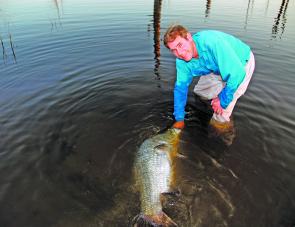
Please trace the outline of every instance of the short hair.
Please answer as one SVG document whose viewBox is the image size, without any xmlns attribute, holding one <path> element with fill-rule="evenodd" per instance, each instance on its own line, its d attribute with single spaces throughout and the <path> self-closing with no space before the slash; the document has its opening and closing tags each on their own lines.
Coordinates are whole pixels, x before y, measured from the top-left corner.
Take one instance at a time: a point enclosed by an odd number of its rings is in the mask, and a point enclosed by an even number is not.
<svg viewBox="0 0 295 227">
<path fill-rule="evenodd" d="M 184 27 L 180 25 L 171 25 L 167 30 L 164 36 L 164 44 L 169 50 L 168 43 L 173 41 L 175 40 L 177 36 L 182 36 L 180 37 L 186 38 L 187 36 L 188 30 Z"/>
</svg>

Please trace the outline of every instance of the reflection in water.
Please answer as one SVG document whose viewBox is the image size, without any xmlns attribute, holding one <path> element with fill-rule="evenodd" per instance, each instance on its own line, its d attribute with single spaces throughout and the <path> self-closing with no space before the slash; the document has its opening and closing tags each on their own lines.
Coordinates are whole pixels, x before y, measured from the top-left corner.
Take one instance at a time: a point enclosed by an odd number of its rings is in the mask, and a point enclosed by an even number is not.
<svg viewBox="0 0 295 227">
<path fill-rule="evenodd" d="M 269 0 L 267 0 L 267 2 L 265 10 L 265 16 L 268 10 L 269 4 Z"/>
<path fill-rule="evenodd" d="M 7 55 L 5 49 L 2 37 L 0 36 L 1 45 L 2 47 L 3 61 L 5 63 L 7 59 Z"/>
<path fill-rule="evenodd" d="M 57 21 L 50 21 L 51 23 L 51 31 L 55 30 L 53 29 L 58 29 L 58 24 L 61 28 L 62 25 L 61 20 L 61 15 L 63 11 L 63 6 L 62 8 L 63 3 L 62 0 L 53 0 L 55 8 L 56 8 L 57 12 Z"/>
<path fill-rule="evenodd" d="M 14 46 L 12 41 L 12 37 L 10 33 L 9 35 L 10 45 L 14 58 L 15 63 L 17 63 L 16 58 L 15 51 L 14 50 Z"/>
<path fill-rule="evenodd" d="M 219 27 L 230 28 L 232 33 L 243 35 L 250 41 L 260 60 L 256 78 L 249 95 L 245 96 L 235 116 L 238 136 L 231 147 L 227 147 L 217 138 L 209 138 L 207 127 L 211 116 L 210 103 L 195 100 L 192 92 L 188 97 L 187 114 L 187 125 L 181 140 L 181 155 L 177 160 L 176 184 L 181 194 L 177 197 L 167 195 L 164 206 L 180 226 L 231 226 L 235 227 L 250 226 L 294 226 L 295 194 L 295 165 L 293 137 L 295 102 L 292 98 L 295 71 L 289 56 L 294 55 L 294 32 L 284 32 L 284 39 L 271 42 L 264 37 L 269 37 L 282 0 L 278 1 L 275 10 L 270 19 L 262 15 L 268 0 L 256 1 L 262 16 L 255 14 L 255 18 L 251 19 L 251 7 L 253 0 L 249 4 L 249 19 L 246 33 L 238 24 L 234 26 L 233 20 L 244 23 L 248 1 L 219 1 L 218 12 L 209 24 L 204 23 L 205 9 L 201 7 L 193 7 L 189 4 L 178 4 L 175 0 L 133 4 L 127 1 L 97 1 L 91 0 L 63 1 L 63 12 L 60 0 L 30 1 L 0 1 L 0 9 L 7 3 L 10 17 L 5 20 L 0 11 L 0 66 L 0 122 L 1 126 L 0 155 L 0 174 L 0 226 L 54 226 L 58 227 L 93 226 L 128 226 L 128 222 L 139 212 L 139 197 L 132 178 L 134 155 L 140 142 L 172 122 L 173 104 L 171 88 L 174 78 L 169 75 L 175 64 L 173 56 L 160 55 L 160 24 L 162 30 L 172 20 L 183 18 L 185 12 L 188 27 L 203 28 L 217 21 Z M 17 65 L 7 66 L 2 64 L 2 54 L 9 65 L 13 63 L 12 45 L 17 59 Z M 58 35 L 50 34 L 50 21 L 57 21 Z M 286 17 L 294 17 L 293 2 L 291 0 Z M 150 22 L 150 32 L 137 32 L 135 28 L 142 28 Z M 160 80 L 154 80 L 153 70 L 159 68 Z M 279 30 L 280 35 L 286 1 L 282 9 Z M 240 8 L 245 10 L 235 12 L 231 21 L 225 16 Z M 58 23 L 58 14 L 63 24 L 68 28 L 62 30 Z M 216 3 L 211 0 L 210 19 Z M 146 35 L 150 35 L 149 42 L 138 42 L 146 39 Z M 280 59 L 269 58 L 276 54 L 280 55 Z M 4 24 L 9 19 L 15 26 Z M 137 48 L 127 48 L 133 42 Z M 269 11 L 274 2 L 269 0 Z M 139 56 L 152 56 L 149 60 Z M 156 84 L 164 85 L 160 90 Z M 67 8 L 71 12 L 64 15 Z M 276 48 L 268 48 L 271 43 Z"/>
<path fill-rule="evenodd" d="M 275 38 L 276 38 L 278 34 L 280 29 L 281 29 L 281 31 L 279 37 L 280 38 L 281 38 L 284 32 L 286 23 L 287 22 L 286 13 L 289 1 L 290 0 L 282 0 L 282 2 L 277 16 L 274 20 L 274 24 L 272 28 L 272 37 Z M 279 28 L 280 23 L 281 19 L 282 17 L 281 27 Z"/>
<path fill-rule="evenodd" d="M 2 55 L 3 63 L 6 64 L 8 59 L 7 53 L 2 36 L 0 36 L 0 40 L 2 49 Z M 9 45 L 8 43 L 10 50 L 11 48 L 11 52 L 14 60 L 14 63 L 17 63 L 16 56 L 14 48 L 16 46 L 14 46 L 11 33 L 9 33 Z"/>
<path fill-rule="evenodd" d="M 251 0 L 248 0 L 247 8 L 246 13 L 245 22 L 244 29 L 247 29 L 248 19 L 249 15 L 249 11 L 250 5 Z M 254 0 L 252 0 L 252 4 L 251 11 L 253 10 Z"/>
<path fill-rule="evenodd" d="M 154 0 L 154 8 L 153 19 L 154 37 L 154 50 L 155 58 L 154 56 L 155 62 L 154 72 L 156 76 L 156 79 L 160 79 L 159 71 L 160 61 L 160 30 L 161 14 L 161 10 L 162 0 Z"/>
<path fill-rule="evenodd" d="M 205 17 L 206 19 L 210 14 L 211 4 L 211 0 L 207 0 L 206 6 Z"/>
<path fill-rule="evenodd" d="M 10 29 L 10 24 L 5 17 L 0 17 L 3 23 L 3 30 L 1 34 L 0 32 L 0 39 L 2 51 L 2 55 L 3 63 L 6 64 L 7 64 L 8 61 L 11 55 L 13 58 L 14 63 L 17 63 L 16 59 L 15 46 L 13 42 L 12 35 Z"/>
<path fill-rule="evenodd" d="M 60 14 L 61 16 L 60 9 L 62 9 L 62 0 L 58 1 L 59 0 L 53 0 L 56 8 L 57 10 L 58 17 L 60 20 Z"/>
</svg>

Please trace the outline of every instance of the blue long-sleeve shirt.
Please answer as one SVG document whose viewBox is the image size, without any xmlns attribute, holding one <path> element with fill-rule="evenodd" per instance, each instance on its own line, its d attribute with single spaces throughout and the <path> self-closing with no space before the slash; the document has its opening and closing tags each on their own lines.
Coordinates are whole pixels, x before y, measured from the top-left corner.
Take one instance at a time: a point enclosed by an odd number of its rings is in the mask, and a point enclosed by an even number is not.
<svg viewBox="0 0 295 227">
<path fill-rule="evenodd" d="M 176 64 L 177 76 L 174 89 L 174 114 L 176 121 L 180 121 L 184 119 L 185 111 L 185 107 L 187 99 L 188 88 L 192 81 L 193 77 L 207 75 L 213 72 L 215 75 L 221 75 L 222 80 L 226 82 L 225 86 L 218 96 L 219 96 L 221 106 L 225 109 L 233 99 L 233 95 L 245 77 L 245 65 L 249 58 L 250 54 L 250 47 L 238 39 L 231 35 L 222 32 L 210 30 L 197 32 L 193 37 L 198 53 L 198 58 L 192 58 L 189 62 L 176 58 Z"/>
</svg>

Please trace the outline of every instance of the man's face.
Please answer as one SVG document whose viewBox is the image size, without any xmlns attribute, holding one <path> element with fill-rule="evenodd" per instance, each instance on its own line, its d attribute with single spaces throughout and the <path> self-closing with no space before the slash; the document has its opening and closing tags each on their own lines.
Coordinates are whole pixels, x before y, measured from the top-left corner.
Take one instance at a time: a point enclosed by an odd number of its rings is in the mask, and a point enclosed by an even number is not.
<svg viewBox="0 0 295 227">
<path fill-rule="evenodd" d="M 186 38 L 180 37 L 182 36 L 177 36 L 175 40 L 171 42 L 167 42 L 169 43 L 167 45 L 173 54 L 174 55 L 178 58 L 182 59 L 186 61 L 190 61 L 194 56 L 194 53 L 195 45 L 190 34 L 191 33 L 188 33 Z"/>
</svg>

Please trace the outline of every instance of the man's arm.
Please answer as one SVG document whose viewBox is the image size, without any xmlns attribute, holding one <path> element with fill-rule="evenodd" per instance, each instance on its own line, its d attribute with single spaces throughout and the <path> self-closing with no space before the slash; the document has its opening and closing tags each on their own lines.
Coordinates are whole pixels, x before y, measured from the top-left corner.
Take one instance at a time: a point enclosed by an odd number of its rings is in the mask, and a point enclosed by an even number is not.
<svg viewBox="0 0 295 227">
<path fill-rule="evenodd" d="M 184 121 L 185 111 L 185 107 L 187 100 L 188 87 L 192 81 L 192 76 L 190 71 L 187 67 L 185 62 L 176 60 L 177 77 L 174 88 L 174 116 L 176 121 Z"/>
<path fill-rule="evenodd" d="M 217 62 L 222 79 L 226 82 L 226 85 L 218 96 L 220 100 L 220 104 L 223 109 L 226 109 L 229 104 L 233 99 L 233 95 L 243 80 L 245 76 L 245 71 L 244 66 L 235 52 L 232 48 L 226 41 L 222 40 L 217 40 L 213 45 L 213 54 L 214 52 L 216 62 Z"/>
<path fill-rule="evenodd" d="M 187 97 L 188 89 L 189 84 L 181 82 L 178 82 L 176 81 L 174 89 L 174 116 L 176 121 L 182 121 L 184 120 L 185 112 L 185 106 L 187 101 Z"/>
</svg>

